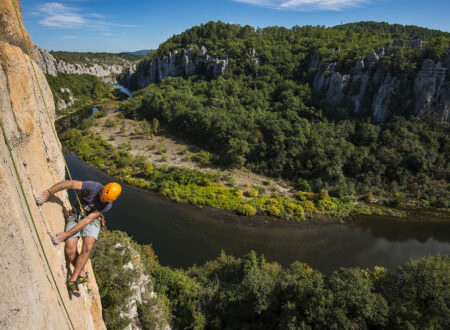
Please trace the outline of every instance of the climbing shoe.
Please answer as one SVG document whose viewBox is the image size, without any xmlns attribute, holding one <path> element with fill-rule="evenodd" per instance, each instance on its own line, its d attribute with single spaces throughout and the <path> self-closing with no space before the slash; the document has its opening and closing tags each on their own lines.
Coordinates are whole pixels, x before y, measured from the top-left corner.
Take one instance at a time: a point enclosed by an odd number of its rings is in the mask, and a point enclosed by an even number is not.
<svg viewBox="0 0 450 330">
<path fill-rule="evenodd" d="M 80 293 L 77 281 L 69 281 L 68 284 L 68 288 L 70 293 L 75 296 L 78 297 L 80 296 Z"/>
<path fill-rule="evenodd" d="M 77 284 L 79 285 L 87 282 L 88 276 L 87 278 L 87 273 L 86 276 L 83 276 L 79 275 L 77 279 Z"/>
</svg>

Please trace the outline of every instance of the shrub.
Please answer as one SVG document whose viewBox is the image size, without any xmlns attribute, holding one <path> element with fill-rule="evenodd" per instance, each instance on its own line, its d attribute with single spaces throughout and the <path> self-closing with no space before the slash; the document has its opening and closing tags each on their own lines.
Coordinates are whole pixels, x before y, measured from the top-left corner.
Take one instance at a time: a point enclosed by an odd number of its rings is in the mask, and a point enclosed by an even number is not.
<svg viewBox="0 0 450 330">
<path fill-rule="evenodd" d="M 165 148 L 160 142 L 158 149 L 158 153 L 161 155 L 167 152 L 167 148 Z"/>
<path fill-rule="evenodd" d="M 117 126 L 117 122 L 116 121 L 111 119 L 107 119 L 105 122 L 105 126 L 108 128 L 116 127 Z"/>
<path fill-rule="evenodd" d="M 394 206 L 398 206 L 402 204 L 406 201 L 406 198 L 404 194 L 398 192 L 394 194 L 394 200 L 392 201 L 392 205 Z"/>
<path fill-rule="evenodd" d="M 279 216 L 281 212 L 281 210 L 276 206 L 273 205 L 271 206 L 267 209 L 267 213 L 272 216 Z"/>
<path fill-rule="evenodd" d="M 242 190 L 238 189 L 234 191 L 234 195 L 238 197 L 242 197 L 243 195 L 243 194 Z"/>
<path fill-rule="evenodd" d="M 250 197 L 257 197 L 259 193 L 258 194 L 258 190 L 251 188 L 247 191 L 247 195 Z"/>
<path fill-rule="evenodd" d="M 301 203 L 301 205 L 304 209 L 306 213 L 311 214 L 315 212 L 316 210 L 314 203 L 312 201 L 306 200 Z"/>
<path fill-rule="evenodd" d="M 321 200 L 329 198 L 329 195 L 328 190 L 322 189 L 318 195 L 318 199 Z"/>
<path fill-rule="evenodd" d="M 266 191 L 267 190 L 263 187 L 261 186 L 257 186 L 254 188 L 258 191 L 258 195 L 263 195 Z"/>
<path fill-rule="evenodd" d="M 192 159 L 197 162 L 202 164 L 206 164 L 207 163 L 211 160 L 211 153 L 202 150 L 199 154 L 194 155 Z"/>
<path fill-rule="evenodd" d="M 153 164 L 149 162 L 145 162 L 144 168 L 143 170 L 143 174 L 147 177 L 151 176 L 153 174 L 154 170 Z"/>
<path fill-rule="evenodd" d="M 320 199 L 318 203 L 318 208 L 322 211 L 329 211 L 336 210 L 338 206 L 329 199 Z"/>
<path fill-rule="evenodd" d="M 310 192 L 306 192 L 300 191 L 295 194 L 295 196 L 296 198 L 301 201 L 314 200 L 316 196 L 316 194 Z"/>
<path fill-rule="evenodd" d="M 238 207 L 236 211 L 239 215 L 248 216 L 252 216 L 256 214 L 256 209 L 252 206 L 248 204 L 243 204 Z"/>
</svg>

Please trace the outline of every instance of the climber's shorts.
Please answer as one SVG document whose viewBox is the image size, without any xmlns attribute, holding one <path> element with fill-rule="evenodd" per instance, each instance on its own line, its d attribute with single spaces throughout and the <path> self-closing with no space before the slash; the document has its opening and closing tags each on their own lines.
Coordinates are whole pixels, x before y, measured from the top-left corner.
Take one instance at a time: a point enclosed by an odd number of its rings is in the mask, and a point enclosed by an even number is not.
<svg viewBox="0 0 450 330">
<path fill-rule="evenodd" d="M 68 238 L 77 238 L 81 236 L 84 237 L 88 236 L 92 237 L 97 240 L 100 229 L 100 221 L 98 220 L 93 220 L 92 222 L 85 226 L 82 230 L 77 232 L 70 237 Z M 77 224 L 78 220 L 78 216 L 75 214 L 71 213 L 66 223 L 65 229 L 65 233 L 71 229 Z"/>
</svg>

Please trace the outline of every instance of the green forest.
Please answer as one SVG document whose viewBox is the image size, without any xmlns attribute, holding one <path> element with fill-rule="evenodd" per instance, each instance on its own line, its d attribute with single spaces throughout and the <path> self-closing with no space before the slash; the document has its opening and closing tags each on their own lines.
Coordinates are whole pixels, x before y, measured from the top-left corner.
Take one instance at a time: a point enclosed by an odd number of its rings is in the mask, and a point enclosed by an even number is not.
<svg viewBox="0 0 450 330">
<path fill-rule="evenodd" d="M 174 329 L 371 329 L 379 328 L 400 329 L 448 329 L 450 325 L 449 301 L 450 297 L 449 287 L 450 258 L 446 256 L 433 256 L 410 261 L 393 271 L 379 266 L 373 269 L 353 268 L 341 268 L 329 274 L 324 274 L 298 261 L 285 268 L 276 263 L 266 261 L 264 256 L 251 252 L 240 258 L 223 253 L 205 264 L 184 269 L 174 269 L 160 265 L 150 245 L 140 245 L 134 242 L 123 232 L 115 231 L 110 233 L 111 245 L 107 241 L 105 235 L 101 234 L 93 252 L 92 262 L 101 295 L 104 321 L 109 329 L 122 329 L 129 325 L 131 320 L 120 314 L 132 294 L 130 286 L 138 280 L 143 272 L 153 279 L 146 287 L 147 292 L 137 307 L 140 326 L 144 329 L 157 329 L 169 321 Z M 140 255 L 141 271 L 123 267 L 132 259 L 132 255 Z M 150 295 L 152 289 L 158 294 L 157 298 Z"/>
<path fill-rule="evenodd" d="M 85 74 L 70 74 L 58 73 L 58 76 L 46 75 L 46 77 L 52 92 L 55 104 L 57 104 L 59 100 L 63 100 L 67 103 L 69 103 L 71 95 L 76 101 L 69 107 L 58 113 L 64 113 L 72 109 L 78 109 L 94 102 L 104 101 L 116 98 L 123 99 L 122 93 L 103 82 L 96 76 Z M 66 92 L 68 88 L 70 92 Z"/>
<path fill-rule="evenodd" d="M 224 166 L 234 168 L 245 167 L 257 173 L 288 180 L 300 190 L 317 192 L 326 188 L 333 196 L 354 195 L 372 193 L 379 196 L 392 196 L 397 193 L 405 193 L 411 198 L 428 200 L 433 207 L 449 207 L 450 196 L 448 189 L 450 174 L 449 160 L 450 154 L 449 124 L 432 118 L 416 118 L 410 115 L 410 110 L 404 101 L 409 95 L 399 94 L 398 113 L 391 116 L 386 123 L 373 123 L 363 111 L 357 115 L 353 114 L 351 104 L 344 103 L 332 108 L 325 103 L 323 96 L 311 89 L 311 82 L 314 72 L 307 67 L 315 53 L 323 63 L 336 61 L 339 69 L 344 72 L 354 66 L 356 59 L 398 38 L 402 38 L 406 41 L 420 38 L 424 40 L 422 48 L 390 47 L 391 56 L 385 56 L 378 62 L 386 71 L 399 73 L 407 77 L 412 72 L 416 72 L 424 58 L 441 59 L 450 47 L 450 33 L 416 27 L 369 22 L 350 24 L 330 28 L 307 26 L 289 29 L 278 27 L 260 29 L 217 22 L 211 22 L 190 29 L 169 39 L 155 52 L 148 56 L 160 56 L 172 50 L 192 47 L 197 50 L 204 44 L 210 53 L 229 57 L 230 67 L 224 76 L 212 80 L 206 71 L 195 76 L 167 78 L 157 85 L 151 85 L 134 93 L 134 98 L 124 102 L 121 108 L 128 118 L 152 120 L 156 118 L 171 132 L 215 154 L 215 161 Z M 250 53 L 253 47 L 261 61 L 260 65 L 255 64 Z"/>
</svg>

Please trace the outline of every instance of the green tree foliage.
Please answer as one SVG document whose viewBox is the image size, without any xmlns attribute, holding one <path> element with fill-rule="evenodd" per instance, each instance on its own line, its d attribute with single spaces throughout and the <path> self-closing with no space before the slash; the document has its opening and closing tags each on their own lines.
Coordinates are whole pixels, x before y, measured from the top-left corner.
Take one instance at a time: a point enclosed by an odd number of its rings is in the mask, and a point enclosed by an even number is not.
<svg viewBox="0 0 450 330">
<path fill-rule="evenodd" d="M 264 256 L 251 252 L 239 259 L 222 252 L 218 258 L 188 269 L 174 269 L 160 265 L 151 247 L 147 245 L 140 245 L 130 240 L 125 233 L 114 231 L 110 236 L 112 243 L 108 245 L 104 234 L 100 235 L 92 256 L 93 265 L 102 300 L 104 318 L 108 328 L 124 328 L 130 320 L 120 318 L 119 314 L 124 307 L 131 292 L 129 286 L 139 274 L 123 267 L 130 259 L 130 250 L 139 252 L 144 273 L 151 276 L 152 289 L 157 293 L 157 297 L 145 297 L 138 306 L 139 322 L 144 329 L 155 328 L 162 325 L 165 320 L 171 319 L 173 328 L 218 329 L 309 329 L 313 328 L 372 329 L 376 328 L 445 329 L 449 328 L 449 309 L 450 293 L 448 279 L 450 268 L 450 256 L 434 256 L 413 260 L 393 271 L 377 266 L 373 271 L 357 268 L 342 268 L 327 275 L 297 261 L 285 269 L 276 263 L 267 262 Z"/>
</svg>

